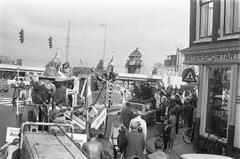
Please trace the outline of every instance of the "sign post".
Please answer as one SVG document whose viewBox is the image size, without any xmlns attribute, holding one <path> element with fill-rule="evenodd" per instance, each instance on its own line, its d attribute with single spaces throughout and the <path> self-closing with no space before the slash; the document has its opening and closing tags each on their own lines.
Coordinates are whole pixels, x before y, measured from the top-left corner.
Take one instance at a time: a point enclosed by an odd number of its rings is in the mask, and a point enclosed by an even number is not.
<svg viewBox="0 0 240 159">
<path fill-rule="evenodd" d="M 182 81 L 189 83 L 194 82 L 196 82 L 196 75 L 193 69 L 192 68 L 189 68 L 185 69 L 182 73 Z"/>
</svg>

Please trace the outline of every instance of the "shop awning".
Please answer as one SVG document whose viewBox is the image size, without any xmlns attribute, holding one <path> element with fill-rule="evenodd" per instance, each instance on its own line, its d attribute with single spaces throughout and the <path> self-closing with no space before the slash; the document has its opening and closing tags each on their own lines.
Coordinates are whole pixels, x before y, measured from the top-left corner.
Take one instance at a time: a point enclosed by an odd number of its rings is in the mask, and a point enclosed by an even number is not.
<svg viewBox="0 0 240 159">
<path fill-rule="evenodd" d="M 188 48 L 181 50 L 181 51 L 184 56 L 184 64 L 190 65 L 207 64 L 221 64 L 240 63 L 240 41 L 238 40 L 231 41 L 233 40 L 229 41 L 223 41 L 215 43 L 203 43 L 195 44 L 192 46 Z"/>
<path fill-rule="evenodd" d="M 240 42 L 238 38 L 237 40 L 231 41 L 225 41 L 214 43 L 203 43 L 195 44 L 192 46 L 188 48 L 182 49 L 181 52 L 183 54 L 196 54 L 200 53 L 217 52 L 230 52 L 234 51 L 239 52 L 240 50 Z"/>
</svg>

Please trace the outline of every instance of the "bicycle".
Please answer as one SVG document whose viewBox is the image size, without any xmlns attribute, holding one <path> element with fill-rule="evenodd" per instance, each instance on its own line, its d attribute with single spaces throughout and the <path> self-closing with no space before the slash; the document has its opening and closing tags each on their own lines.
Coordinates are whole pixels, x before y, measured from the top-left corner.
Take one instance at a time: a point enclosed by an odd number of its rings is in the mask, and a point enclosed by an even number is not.
<svg viewBox="0 0 240 159">
<path fill-rule="evenodd" d="M 155 121 L 156 125 L 154 128 L 153 133 L 154 131 L 154 136 L 159 139 L 162 139 L 163 137 L 163 133 L 165 125 L 164 122 L 161 122 Z"/>
<path fill-rule="evenodd" d="M 207 136 L 205 139 L 203 144 L 200 150 L 203 153 L 211 154 L 224 155 L 225 157 L 226 153 L 226 145 L 219 140 L 222 139 L 219 134 L 214 134 L 210 133 L 210 131 L 206 131 L 209 132 Z M 217 138 L 216 139 L 211 137 L 211 135 L 213 135 Z M 221 131 L 218 132 L 221 133 Z"/>
<path fill-rule="evenodd" d="M 193 140 L 193 129 L 194 125 L 191 126 L 193 127 L 185 129 L 182 134 L 182 138 L 185 143 L 187 144 L 191 144 Z"/>
</svg>

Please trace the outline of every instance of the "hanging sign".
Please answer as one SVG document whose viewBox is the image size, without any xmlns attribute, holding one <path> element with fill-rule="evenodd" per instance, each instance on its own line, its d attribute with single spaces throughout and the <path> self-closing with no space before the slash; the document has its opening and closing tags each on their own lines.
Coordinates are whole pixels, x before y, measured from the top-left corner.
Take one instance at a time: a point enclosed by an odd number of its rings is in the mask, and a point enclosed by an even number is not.
<svg viewBox="0 0 240 159">
<path fill-rule="evenodd" d="M 189 83 L 192 82 L 196 82 L 196 75 L 193 69 L 192 68 L 189 68 L 185 69 L 182 73 L 182 81 Z"/>
</svg>

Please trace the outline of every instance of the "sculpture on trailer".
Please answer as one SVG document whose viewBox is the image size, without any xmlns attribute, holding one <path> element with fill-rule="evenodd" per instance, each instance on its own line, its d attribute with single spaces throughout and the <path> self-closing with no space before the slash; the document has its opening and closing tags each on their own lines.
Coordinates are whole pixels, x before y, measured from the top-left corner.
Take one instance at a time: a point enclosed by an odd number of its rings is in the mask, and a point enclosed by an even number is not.
<svg viewBox="0 0 240 159">
<path fill-rule="evenodd" d="M 72 68 L 70 66 L 69 62 L 64 62 L 66 63 L 62 64 L 62 70 L 61 68 L 62 73 L 68 77 L 72 76 Z"/>
<path fill-rule="evenodd" d="M 56 53 L 52 60 L 47 63 L 46 68 L 43 74 L 43 76 L 50 76 L 55 77 L 53 76 L 57 77 L 58 75 L 58 71 L 60 70 L 61 62 L 59 58 L 57 53 Z"/>
</svg>

